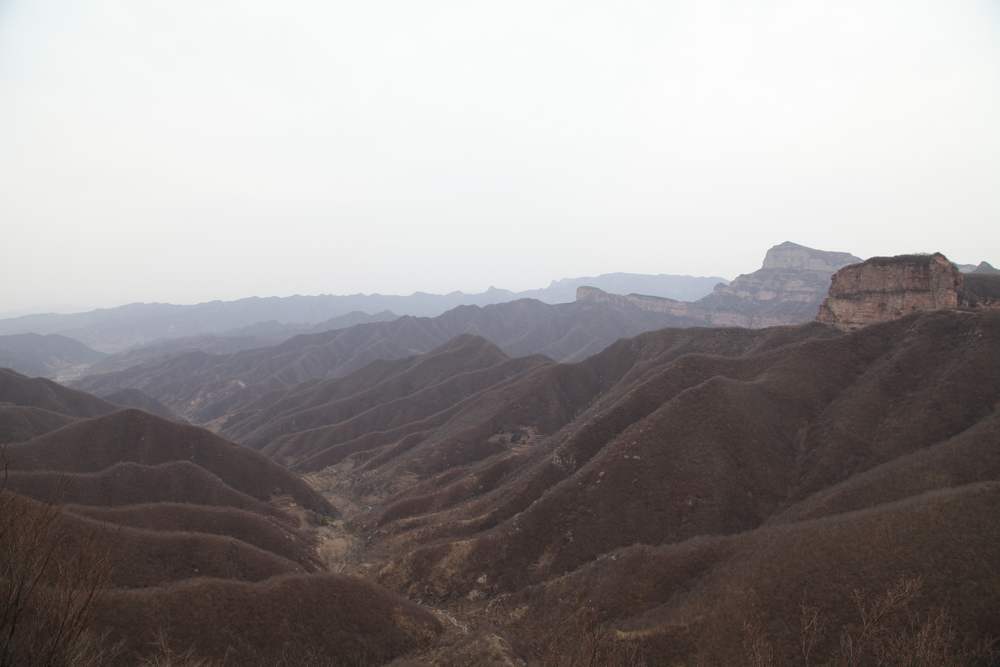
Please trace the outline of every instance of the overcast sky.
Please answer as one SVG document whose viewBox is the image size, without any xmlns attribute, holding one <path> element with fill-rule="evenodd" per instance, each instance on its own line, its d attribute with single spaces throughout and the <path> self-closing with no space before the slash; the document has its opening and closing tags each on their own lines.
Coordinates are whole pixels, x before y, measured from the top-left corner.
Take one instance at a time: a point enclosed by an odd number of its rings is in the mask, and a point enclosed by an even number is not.
<svg viewBox="0 0 1000 667">
<path fill-rule="evenodd" d="M 1000 0 L 713 0 L 587 1 L 289 0 L 0 0 L 0 312 L 78 308 L 142 301 L 188 302 L 253 295 L 478 290 L 494 285 L 515 289 L 541 286 L 556 278 L 616 271 L 734 276 L 758 268 L 766 247 L 784 240 L 866 256 L 940 250 L 959 262 L 1000 259 Z"/>
</svg>

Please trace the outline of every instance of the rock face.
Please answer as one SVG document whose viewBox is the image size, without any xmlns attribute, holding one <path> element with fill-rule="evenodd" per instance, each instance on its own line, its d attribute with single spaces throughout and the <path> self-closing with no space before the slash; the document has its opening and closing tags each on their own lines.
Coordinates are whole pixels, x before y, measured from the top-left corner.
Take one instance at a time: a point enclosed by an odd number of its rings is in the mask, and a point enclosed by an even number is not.
<svg viewBox="0 0 1000 667">
<path fill-rule="evenodd" d="M 1000 309 L 1000 277 L 988 274 L 964 274 L 940 252 L 929 255 L 907 255 L 892 257 L 877 257 L 842 269 L 834 275 L 828 296 L 820 308 L 817 320 L 845 330 L 857 329 L 874 323 L 892 320 L 920 311 L 961 308 L 972 309 Z"/>
<path fill-rule="evenodd" d="M 592 287 L 580 287 L 577 292 L 577 300 L 633 306 L 643 310 L 686 318 L 692 325 L 709 326 L 734 326 L 752 328 L 797 324 L 812 320 L 828 291 L 831 277 L 839 268 L 862 260 L 848 253 L 817 250 L 789 242 L 772 247 L 767 253 L 761 269 L 749 274 L 740 275 L 730 283 L 717 285 L 712 294 L 692 303 L 637 294 L 613 295 Z"/>
</svg>

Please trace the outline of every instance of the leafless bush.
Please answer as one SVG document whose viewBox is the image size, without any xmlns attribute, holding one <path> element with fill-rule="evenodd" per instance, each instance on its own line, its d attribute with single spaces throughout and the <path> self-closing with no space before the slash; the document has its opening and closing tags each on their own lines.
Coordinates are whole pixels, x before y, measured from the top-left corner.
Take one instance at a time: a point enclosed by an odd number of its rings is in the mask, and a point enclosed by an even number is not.
<svg viewBox="0 0 1000 667">
<path fill-rule="evenodd" d="M 860 622 L 842 630 L 840 641 L 840 663 L 849 667 L 857 667 L 864 664 L 883 664 L 875 662 L 876 656 L 883 651 L 893 632 L 897 632 L 902 617 L 919 594 L 922 587 L 922 581 L 918 578 L 902 578 L 880 595 L 870 596 L 857 589 L 852 594 Z"/>
<path fill-rule="evenodd" d="M 824 633 L 824 625 L 819 608 L 808 604 L 807 600 L 804 595 L 800 608 L 800 654 L 804 667 L 810 667 L 818 644 L 822 641 Z"/>
<path fill-rule="evenodd" d="M 620 638 L 614 630 L 605 624 L 600 623 L 595 610 L 590 607 L 582 608 L 562 626 L 561 631 L 546 644 L 541 660 L 542 664 L 557 667 L 644 667 L 647 663 L 635 641 Z"/>
<path fill-rule="evenodd" d="M 743 629 L 744 635 L 743 643 L 747 666 L 752 667 L 772 667 L 776 664 L 774 648 L 763 627 L 757 619 L 745 621 Z"/>
<path fill-rule="evenodd" d="M 779 665 L 824 665 L 830 667 L 951 667 L 975 665 L 995 665 L 998 657 L 991 642 L 971 642 L 959 632 L 946 612 L 940 609 L 921 613 L 917 603 L 923 591 L 923 580 L 918 577 L 903 577 L 881 592 L 876 593 L 854 590 L 851 595 L 857 619 L 842 626 L 838 634 L 827 641 L 827 620 L 819 607 L 810 605 L 804 597 L 799 609 L 798 656 L 794 659 L 778 650 L 768 632 L 765 618 L 754 603 L 756 598 L 751 594 L 740 601 L 743 606 L 743 664 L 764 667 Z M 720 647 L 705 645 L 698 658 L 704 664 L 727 664 Z"/>
<path fill-rule="evenodd" d="M 36 503 L 5 490 L 8 467 L 0 449 L 0 591 L 0 667 L 49 667 L 103 665 L 110 659 L 114 651 L 91 630 L 91 617 L 94 605 L 109 575 L 110 563 L 95 539 L 83 540 L 72 550 L 62 549 L 58 507 Z"/>
<path fill-rule="evenodd" d="M 216 663 L 197 657 L 192 647 L 182 651 L 175 650 L 171 645 L 166 635 L 161 629 L 152 647 L 152 652 L 143 657 L 139 663 L 140 667 L 218 667 Z"/>
<path fill-rule="evenodd" d="M 918 577 L 903 577 L 880 595 L 868 595 L 854 590 L 853 597 L 859 621 L 843 629 L 840 638 L 840 651 L 836 661 L 837 666 L 852 667 L 867 665 L 919 667 L 940 667 L 994 663 L 997 657 L 991 642 L 974 643 L 961 636 L 947 613 L 942 608 L 921 616 L 913 607 L 923 590 L 923 580 Z"/>
</svg>

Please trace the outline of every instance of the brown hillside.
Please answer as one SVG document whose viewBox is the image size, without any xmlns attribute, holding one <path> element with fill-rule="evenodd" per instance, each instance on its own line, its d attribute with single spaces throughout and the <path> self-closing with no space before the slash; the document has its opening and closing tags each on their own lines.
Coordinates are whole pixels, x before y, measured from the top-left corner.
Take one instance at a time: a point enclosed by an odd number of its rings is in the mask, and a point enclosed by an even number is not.
<svg viewBox="0 0 1000 667">
<path fill-rule="evenodd" d="M 381 462 L 353 487 L 368 491 L 381 473 L 397 478 L 405 471 L 428 479 L 385 501 L 374 535 L 390 551 L 426 544 L 388 566 L 382 576 L 394 585 L 446 595 L 511 590 L 575 568 L 609 550 L 637 542 L 662 545 L 704 534 L 727 534 L 753 529 L 795 503 L 872 468 L 946 441 L 990 417 L 1000 396 L 1000 313 L 931 312 L 840 336 L 816 324 L 787 330 L 712 330 L 686 334 L 701 345 L 656 356 L 655 349 L 671 350 L 681 333 L 661 331 L 615 345 L 598 357 L 620 354 L 632 345 L 643 349 L 617 381 L 550 437 L 533 440 L 527 448 L 512 443 L 478 461 L 460 458 L 452 469 L 440 465 L 440 451 L 466 450 L 482 441 L 428 435 L 420 444 Z M 539 386 L 517 402 L 538 407 Z M 611 362 L 594 358 L 581 366 Z"/>
<path fill-rule="evenodd" d="M 26 471 L 10 470 L 6 481 L 7 489 L 52 504 L 75 504 L 106 507 L 163 502 L 178 503 L 183 502 L 198 505 L 230 507 L 276 516 L 283 515 L 278 509 L 231 487 L 205 469 L 186 461 L 175 461 L 154 466 L 147 466 L 130 462 L 116 464 L 95 473 L 71 473 L 49 470 Z"/>
<path fill-rule="evenodd" d="M 857 590 L 871 602 L 903 578 L 918 578 L 924 583 L 909 607 L 885 619 L 885 630 L 902 640 L 913 614 L 930 619 L 940 610 L 947 612 L 959 634 L 1000 637 L 1000 618 L 993 612 L 1000 603 L 1000 581 L 992 564 L 1000 557 L 1000 524 L 993 518 L 1000 503 L 1000 483 L 990 482 L 929 493 L 878 508 L 781 526 L 763 528 L 731 537 L 702 537 L 667 546 L 631 546 L 611 553 L 571 573 L 505 598 L 493 606 L 492 620 L 506 624 L 526 655 L 552 655 L 554 647 L 571 653 L 577 648 L 559 642 L 560 632 L 587 617 L 607 631 L 607 644 L 636 643 L 643 653 L 680 664 L 746 664 L 753 640 L 769 645 L 776 665 L 802 665 L 802 605 L 816 609 L 823 621 L 813 651 L 813 664 L 824 664 L 839 651 L 843 631 L 858 633 L 860 621 L 851 592 Z"/>
<path fill-rule="evenodd" d="M 936 490 L 978 482 L 1000 479 L 1000 412 L 996 411 L 991 415 L 956 435 L 937 444 L 882 464 L 809 496 L 773 517 L 772 522 L 783 523 L 808 519 L 867 508 Z"/>
<path fill-rule="evenodd" d="M 63 512 L 55 529 L 60 537 L 58 558 L 70 559 L 84 550 L 84 540 L 96 538 L 99 544 L 108 545 L 111 569 L 110 586 L 128 588 L 155 586 L 190 578 L 205 577 L 258 581 L 281 574 L 302 573 L 306 570 L 296 563 L 231 537 L 201 533 L 145 530 L 93 520 L 73 513 Z"/>
<path fill-rule="evenodd" d="M 216 476 L 232 488 L 264 502 L 274 495 L 289 495 L 304 507 L 321 512 L 331 512 L 330 505 L 297 477 L 257 453 L 230 443 L 202 429 L 165 420 L 138 410 L 124 410 L 105 417 L 76 422 L 56 431 L 8 448 L 7 454 L 13 470 L 44 470 L 80 473 L 94 473 L 124 462 L 132 462 L 147 466 L 183 461 L 200 467 Z M 170 500 L 183 501 L 183 497 Z"/>
<path fill-rule="evenodd" d="M 150 531 L 210 534 L 233 538 L 295 562 L 308 569 L 315 569 L 316 559 L 310 538 L 301 531 L 288 526 L 286 522 L 254 512 L 227 507 L 162 502 L 161 503 L 108 507 L 100 506 L 71 505 L 64 507 L 65 511 L 107 523 Z"/>
<path fill-rule="evenodd" d="M 995 269 L 991 272 L 976 273 L 964 275 L 964 297 L 970 305 L 996 308 L 1000 307 L 1000 273 Z"/>
<path fill-rule="evenodd" d="M 94 417 L 108 414 L 117 410 L 118 406 L 86 393 L 65 387 L 53 381 L 41 378 L 31 378 L 6 368 L 0 368 L 0 403 L 8 403 L 16 405 L 39 408 L 74 417 Z"/>
<path fill-rule="evenodd" d="M 245 413 L 227 419 L 223 427 L 224 434 L 243 444 L 258 448 L 278 436 L 346 421 L 375 407 L 410 395 L 422 389 L 436 385 L 459 374 L 484 370 L 509 360 L 496 346 L 481 338 L 467 335 L 458 337 L 443 346 L 424 355 L 376 365 L 379 372 L 373 373 L 366 368 L 352 374 L 346 378 L 299 385 L 279 397 L 270 397 L 266 404 L 250 407 Z M 384 430 L 392 423 L 380 424 Z"/>
<path fill-rule="evenodd" d="M 27 507 L 23 518 L 55 516 L 39 535 L 43 542 L 31 542 L 31 520 L 0 525 L 0 568 L 7 568 L 8 541 L 26 530 L 28 555 L 45 555 L 35 564 L 46 569 L 40 583 L 55 582 L 86 554 L 94 555 L 94 567 L 107 567 L 108 577 L 96 598 L 97 616 L 86 621 L 91 632 L 108 646 L 120 642 L 124 652 L 110 664 L 134 664 L 141 658 L 165 660 L 164 650 L 241 665 L 299 664 L 319 660 L 324 664 L 380 663 L 433 641 L 442 629 L 433 615 L 373 584 L 318 572 L 324 565 L 317 553 L 317 529 L 308 512 L 278 509 L 293 500 L 300 507 L 329 513 L 330 505 L 290 472 L 251 450 L 232 444 L 204 430 L 168 421 L 138 410 L 124 410 L 101 417 L 76 420 L 52 432 L 4 448 L 11 470 L 0 479 L 0 507 Z M 69 589 L 41 589 L 29 602 L 27 621 L 59 617 L 58 610 Z M 163 635 L 167 647 L 156 644 Z"/>
<path fill-rule="evenodd" d="M 447 422 L 459 415 L 483 393 L 505 386 L 533 369 L 552 363 L 540 357 L 528 357 L 508 361 L 480 370 L 457 374 L 439 383 L 417 388 L 412 394 L 382 403 L 333 424 L 290 434 L 272 441 L 263 451 L 268 454 L 288 463 L 299 462 L 302 469 L 316 469 L 321 459 L 328 464 L 341 459 L 349 453 L 368 450 L 379 446 L 396 442 L 407 436 Z"/>
<path fill-rule="evenodd" d="M 24 441 L 62 427 L 74 421 L 73 417 L 40 408 L 7 404 L 0 404 L 0 445 L 8 443 Z"/>
<path fill-rule="evenodd" d="M 319 653 L 348 664 L 401 657 L 402 664 L 641 664 L 841 664 L 846 649 L 860 651 L 847 664 L 969 664 L 961 642 L 1000 636 L 995 613 L 1000 585 L 993 566 L 1000 554 L 1000 312 L 959 309 L 922 312 L 848 332 L 820 323 L 762 329 L 667 328 L 619 340 L 583 360 L 559 364 L 541 356 L 508 357 L 519 340 L 534 349 L 549 341 L 584 350 L 590 339 L 557 318 L 525 326 L 528 301 L 503 310 L 459 309 L 431 322 L 404 317 L 390 330 L 344 331 L 290 340 L 277 348 L 170 366 L 168 386 L 227 435 L 260 449 L 243 448 L 208 432 L 132 410 L 84 420 L 10 447 L 11 489 L 41 498 L 78 502 L 67 525 L 87 525 L 115 545 L 121 587 L 101 604 L 100 622 L 125 642 L 133 663 L 163 628 L 174 648 L 242 664 L 304 663 Z M 344 511 L 345 521 L 308 521 L 309 512 L 283 512 L 268 500 L 315 493 L 265 455 L 299 470 Z M 324 564 L 365 576 L 436 608 L 445 630 L 427 613 L 366 582 L 324 575 L 271 577 L 315 567 Z M 354 350 L 399 352 L 339 377 L 322 376 Z M 901 595 L 877 632 L 869 630 L 871 605 L 896 592 Z M 504 340 L 469 334 L 429 344 L 457 326 L 449 318 Z M 818 621 L 805 658 L 801 624 L 807 611 Z M 405 353 L 396 331 L 422 342 Z M 899 652 L 920 649 L 920 660 Z"/>
<path fill-rule="evenodd" d="M 431 641 L 442 631 L 434 616 L 412 603 L 364 581 L 339 575 L 280 577 L 259 584 L 213 580 L 190 581 L 165 588 L 116 592 L 104 598 L 97 615 L 101 626 L 111 629 L 111 638 L 125 641 L 126 651 L 119 664 L 133 665 L 137 657 L 149 654 L 161 628 L 169 628 L 170 642 L 182 651 L 190 647 L 197 656 L 239 665 L 305 664 L 310 660 L 322 659 L 322 664 L 345 665 L 380 664 Z"/>
</svg>

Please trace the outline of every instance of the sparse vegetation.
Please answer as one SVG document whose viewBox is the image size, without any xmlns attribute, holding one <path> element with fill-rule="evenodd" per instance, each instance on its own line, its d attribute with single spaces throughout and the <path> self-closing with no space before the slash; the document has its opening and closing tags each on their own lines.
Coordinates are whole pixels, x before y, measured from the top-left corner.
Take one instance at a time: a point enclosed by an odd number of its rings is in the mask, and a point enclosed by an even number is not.
<svg viewBox="0 0 1000 667">
<path fill-rule="evenodd" d="M 11 636 L 20 638 L 5 651 L 24 651 L 30 643 L 67 639 L 69 649 L 38 643 L 42 664 L 95 661 L 154 667 L 384 664 L 387 660 L 522 660 L 556 666 L 930 667 L 932 665 L 990 665 L 1000 627 L 990 612 L 1000 601 L 992 563 L 1000 558 L 1000 526 L 994 520 L 1000 492 L 1000 318 L 932 313 L 844 335 L 818 325 L 758 331 L 668 329 L 617 343 L 579 365 L 537 359 L 510 360 L 483 339 L 466 336 L 431 354 L 384 362 L 337 379 L 269 393 L 254 409 L 230 417 L 266 442 L 261 452 L 305 469 L 337 462 L 306 479 L 198 427 L 184 426 L 133 410 L 79 420 L 12 446 L 5 529 L 22 522 L 18 553 L 32 553 L 31 522 L 13 521 L 20 511 L 40 517 L 40 535 L 57 535 L 45 576 L 11 597 L 31 599 Z M 111 576 L 90 585 L 76 558 L 98 540 L 110 546 Z M 36 636 L 34 626 L 66 628 Z M 75 609 L 64 622 L 54 610 Z"/>
<path fill-rule="evenodd" d="M 95 667 L 106 664 L 115 652 L 92 622 L 94 607 L 109 576 L 109 563 L 106 552 L 93 536 L 77 543 L 79 547 L 68 553 L 60 548 L 59 507 L 35 503 L 5 490 L 6 466 L 5 461 L 0 476 L 0 667 Z"/>
<path fill-rule="evenodd" d="M 749 610 L 742 627 L 746 664 L 756 667 L 782 667 L 794 665 L 832 667 L 961 667 L 994 665 L 1000 656 L 996 649 L 996 642 L 961 635 L 947 611 L 921 604 L 922 577 L 902 577 L 883 591 L 854 590 L 849 598 L 855 617 L 840 627 L 834 627 L 819 608 L 802 603 L 798 655 L 784 657 L 775 648 L 775 640 L 769 635 L 765 621 Z M 707 665 L 724 664 L 710 643 L 699 648 L 699 663 Z M 816 649 L 821 646 L 829 647 L 825 655 Z"/>
<path fill-rule="evenodd" d="M 593 607 L 583 606 L 564 622 L 559 632 L 552 635 L 542 648 L 540 663 L 554 667 L 645 667 L 651 664 L 641 652 L 638 642 L 622 638 L 607 624 L 599 622 L 599 614 Z"/>
</svg>

